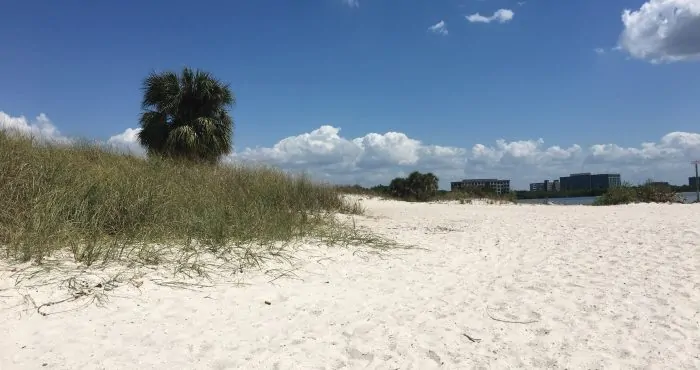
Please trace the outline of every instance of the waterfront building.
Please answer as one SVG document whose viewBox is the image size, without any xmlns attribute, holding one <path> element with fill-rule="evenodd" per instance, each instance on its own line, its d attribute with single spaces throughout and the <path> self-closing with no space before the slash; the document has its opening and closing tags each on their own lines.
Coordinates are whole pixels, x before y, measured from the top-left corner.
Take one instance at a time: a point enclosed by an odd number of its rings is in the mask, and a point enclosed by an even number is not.
<svg viewBox="0 0 700 370">
<path fill-rule="evenodd" d="M 560 177 L 560 186 L 562 191 L 581 191 L 606 190 L 613 187 L 617 187 L 621 185 L 621 178 L 620 174 L 592 174 L 588 172 L 586 173 L 577 173 L 564 177 Z"/>
<path fill-rule="evenodd" d="M 451 182 L 451 191 L 458 191 L 465 190 L 471 188 L 476 188 L 489 189 L 493 190 L 497 194 L 506 194 L 510 192 L 510 180 L 492 179 L 466 179 L 459 181 L 455 182 Z"/>
</svg>

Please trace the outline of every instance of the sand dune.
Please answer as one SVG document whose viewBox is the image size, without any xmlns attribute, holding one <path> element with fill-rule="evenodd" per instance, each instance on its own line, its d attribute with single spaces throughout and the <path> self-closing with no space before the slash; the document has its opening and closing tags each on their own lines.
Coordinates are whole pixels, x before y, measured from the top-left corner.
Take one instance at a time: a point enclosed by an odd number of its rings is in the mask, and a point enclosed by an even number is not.
<svg viewBox="0 0 700 370">
<path fill-rule="evenodd" d="M 647 368 L 700 369 L 700 205 L 636 205 L 608 207 L 518 205 L 412 204 L 378 200 L 363 200 L 369 216 L 357 218 L 358 225 L 418 248 L 379 255 L 356 253 L 356 249 L 328 248 L 308 245 L 299 249 L 294 275 L 272 281 L 263 272 L 250 272 L 241 277 L 248 285 L 236 285 L 223 278 L 199 289 L 180 289 L 157 285 L 147 276 L 138 288 L 124 284 L 109 292 L 109 301 L 103 308 L 94 305 L 49 316 L 40 316 L 25 297 L 29 296 L 38 304 L 65 294 L 44 287 L 16 288 L 6 267 L 0 285 L 0 369 L 131 369 L 170 368 L 225 369 L 492 369 L 525 368 L 575 369 Z M 62 311 L 61 305 L 46 307 L 46 312 Z"/>
</svg>

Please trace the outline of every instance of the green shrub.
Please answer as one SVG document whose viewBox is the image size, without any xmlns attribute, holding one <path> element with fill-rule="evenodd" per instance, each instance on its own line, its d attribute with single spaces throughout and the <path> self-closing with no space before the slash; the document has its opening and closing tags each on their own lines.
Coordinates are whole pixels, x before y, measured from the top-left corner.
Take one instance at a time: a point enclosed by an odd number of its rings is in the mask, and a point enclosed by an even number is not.
<svg viewBox="0 0 700 370">
<path fill-rule="evenodd" d="M 663 184 L 656 184 L 648 181 L 636 189 L 639 202 L 669 203 L 683 203 L 683 199 L 680 194 L 676 193 L 670 186 Z"/>
<path fill-rule="evenodd" d="M 391 181 L 387 189 L 390 195 L 397 198 L 407 200 L 412 200 L 421 202 L 425 202 L 433 199 L 437 193 L 439 180 L 433 173 L 425 173 L 425 174 L 415 171 L 405 178 L 397 177 Z"/>
<path fill-rule="evenodd" d="M 618 187 L 611 188 L 594 202 L 594 205 L 614 205 L 636 203 L 682 203 L 683 201 L 680 195 L 675 192 L 671 187 L 648 181 L 640 186 L 633 186 L 627 182 Z"/>
</svg>

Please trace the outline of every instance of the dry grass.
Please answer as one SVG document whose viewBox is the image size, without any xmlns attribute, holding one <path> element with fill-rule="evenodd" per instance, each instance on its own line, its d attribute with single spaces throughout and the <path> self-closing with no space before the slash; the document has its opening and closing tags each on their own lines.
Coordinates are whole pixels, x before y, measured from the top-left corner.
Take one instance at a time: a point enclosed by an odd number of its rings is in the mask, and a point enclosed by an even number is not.
<svg viewBox="0 0 700 370">
<path fill-rule="evenodd" d="M 116 262 L 129 264 L 152 265 L 174 263 L 175 272 L 203 274 L 208 258 L 234 262 L 239 267 L 259 265 L 267 259 L 291 257 L 288 245 L 303 239 L 319 239 L 331 244 L 362 244 L 381 249 L 388 247 L 391 243 L 337 221 L 336 213 L 357 214 L 362 212 L 358 205 L 348 203 L 334 187 L 316 184 L 304 176 L 291 176 L 274 169 L 223 165 L 215 166 L 177 163 L 165 160 L 144 159 L 108 152 L 95 145 L 52 145 L 0 132 L 0 256 L 9 260 L 40 263 L 47 258 L 67 254 L 80 264 L 91 266 Z"/>
</svg>

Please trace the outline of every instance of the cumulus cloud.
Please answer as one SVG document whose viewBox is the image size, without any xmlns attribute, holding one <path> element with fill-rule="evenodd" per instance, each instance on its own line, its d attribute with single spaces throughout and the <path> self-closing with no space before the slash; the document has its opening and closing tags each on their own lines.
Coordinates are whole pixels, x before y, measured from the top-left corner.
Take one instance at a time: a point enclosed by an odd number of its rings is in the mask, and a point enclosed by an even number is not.
<svg viewBox="0 0 700 370">
<path fill-rule="evenodd" d="M 437 23 L 436 24 L 429 27 L 428 30 L 433 33 L 443 35 L 448 35 L 448 30 L 445 21 L 441 21 Z"/>
<path fill-rule="evenodd" d="M 359 7 L 359 0 L 343 0 L 343 2 L 347 5 L 351 7 Z"/>
<path fill-rule="evenodd" d="M 2 111 L 0 111 L 0 130 L 14 134 L 33 137 L 34 138 L 54 142 L 64 142 L 66 143 L 70 141 L 67 137 L 63 136 L 44 113 L 39 114 L 33 121 L 28 121 L 25 116 L 13 117 Z"/>
<path fill-rule="evenodd" d="M 140 128 L 127 128 L 124 132 L 110 137 L 106 142 L 108 148 L 119 152 L 137 155 L 146 155 L 146 150 L 138 143 L 138 135 L 141 130 Z"/>
<path fill-rule="evenodd" d="M 492 23 L 490 22 L 506 23 L 512 20 L 515 14 L 512 10 L 508 9 L 499 9 L 490 16 L 484 16 L 479 13 L 468 15 L 466 17 L 467 20 L 472 23 Z"/>
<path fill-rule="evenodd" d="M 700 133 L 672 132 L 653 143 L 643 143 L 638 147 L 625 148 L 615 144 L 597 144 L 584 148 L 578 144 L 565 147 L 554 145 L 546 146 L 543 139 L 511 141 L 500 139 L 493 144 L 475 144 L 470 147 L 454 147 L 428 144 L 399 132 L 372 133 L 356 138 L 344 138 L 337 127 L 323 126 L 313 132 L 285 138 L 271 148 L 250 148 L 235 154 L 233 160 L 245 162 L 267 163 L 294 170 L 303 170 L 313 174 L 317 177 L 339 183 L 359 183 L 365 185 L 387 183 L 392 177 L 404 175 L 414 170 L 431 171 L 439 176 L 443 187 L 448 186 L 449 181 L 469 177 L 495 177 L 512 179 L 515 186 L 525 188 L 527 183 L 566 175 L 573 172 L 620 172 L 625 180 L 641 181 L 651 178 L 663 179 L 679 183 L 683 182 L 690 170 L 688 162 L 695 157 L 700 158 Z"/>
<path fill-rule="evenodd" d="M 463 178 L 492 177 L 512 179 L 515 188 L 526 188 L 528 183 L 556 178 L 575 172 L 620 172 L 625 181 L 639 182 L 651 178 L 683 184 L 692 173 L 689 161 L 700 158 L 700 133 L 670 132 L 654 142 L 645 142 L 633 147 L 625 147 L 612 143 L 597 144 L 584 147 L 575 144 L 568 146 L 546 145 L 544 139 L 518 140 L 511 141 L 500 139 L 491 144 L 476 143 L 470 146 L 460 147 L 429 144 L 400 132 L 370 133 L 354 138 L 344 137 L 338 127 L 324 125 L 310 132 L 284 138 L 271 147 L 257 147 L 244 149 L 224 158 L 228 162 L 274 165 L 293 172 L 306 172 L 318 179 L 341 184 L 360 184 L 369 186 L 388 182 L 396 176 L 404 176 L 415 170 L 434 172 L 441 180 L 441 187 L 449 187 L 449 182 Z M 32 122 L 0 112 L 0 128 L 17 130 L 28 133 L 40 133 L 44 138 L 67 141 L 45 115 L 41 115 Z M 137 140 L 139 129 L 130 128 L 100 143 L 138 156 L 146 153 Z"/>
<path fill-rule="evenodd" d="M 624 10 L 622 14 L 622 21 L 624 29 L 619 39 L 619 46 L 633 57 L 657 63 L 696 60 L 700 59 L 700 1 L 694 0 L 648 0 L 637 10 Z"/>
<path fill-rule="evenodd" d="M 417 169 L 451 173 L 455 171 L 461 172 L 466 163 L 465 149 L 425 144 L 400 132 L 388 132 L 383 134 L 371 133 L 354 139 L 345 138 L 340 135 L 340 128 L 326 125 L 307 133 L 283 139 L 270 148 L 248 148 L 231 156 L 234 161 L 272 164 L 287 169 L 307 171 L 319 178 L 338 183 L 353 183 L 376 184 Z"/>
<path fill-rule="evenodd" d="M 591 146 L 589 155 L 587 158 L 587 163 L 614 163 L 618 165 L 629 165 L 654 166 L 660 164 L 668 164 L 679 163 L 685 166 L 687 161 L 700 157 L 700 134 L 695 133 L 677 132 L 672 132 L 663 136 L 658 143 L 650 142 L 643 143 L 637 148 L 632 147 L 628 148 L 621 147 L 615 144 L 599 144 Z"/>
</svg>

